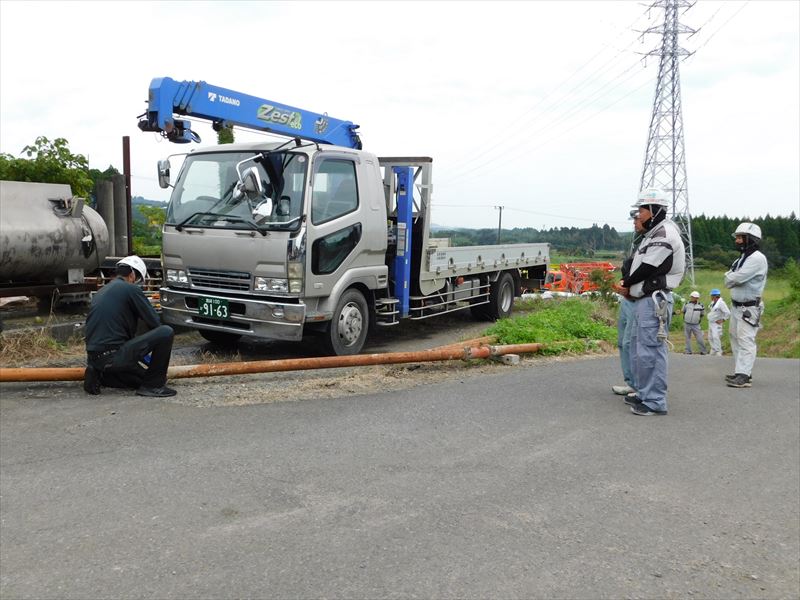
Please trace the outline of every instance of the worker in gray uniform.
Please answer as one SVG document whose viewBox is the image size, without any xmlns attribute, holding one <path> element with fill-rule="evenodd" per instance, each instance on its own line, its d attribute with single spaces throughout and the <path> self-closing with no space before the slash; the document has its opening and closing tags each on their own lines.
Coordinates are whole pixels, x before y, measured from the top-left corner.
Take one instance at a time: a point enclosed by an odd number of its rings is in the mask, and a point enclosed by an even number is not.
<svg viewBox="0 0 800 600">
<path fill-rule="evenodd" d="M 757 352 L 756 337 L 763 313 L 762 294 L 767 281 L 768 263 L 764 254 L 758 249 L 762 238 L 760 226 L 745 221 L 739 225 L 733 234 L 736 246 L 741 254 L 724 277 L 724 286 L 730 289 L 732 303 L 729 336 L 735 363 L 734 373 L 725 377 L 727 386 L 739 388 L 751 387 L 752 371 Z"/>
<path fill-rule="evenodd" d="M 667 340 L 674 302 L 671 290 L 678 286 L 683 278 L 685 267 L 685 249 L 678 227 L 667 217 L 668 201 L 665 191 L 655 188 L 649 188 L 640 192 L 635 206 L 639 212 L 639 217 L 646 232 L 635 254 L 630 273 L 623 278 L 620 289 L 628 292 L 635 302 L 636 325 L 632 341 L 634 352 L 634 369 L 637 391 L 636 396 L 627 396 L 625 400 L 635 416 L 667 415 L 667 377 L 668 373 Z"/>
<path fill-rule="evenodd" d="M 691 338 L 694 336 L 697 342 L 701 356 L 707 354 L 707 350 L 704 342 L 704 338 L 701 326 L 701 322 L 705 311 L 704 305 L 699 300 L 701 294 L 697 291 L 693 291 L 690 295 L 690 301 L 685 304 L 682 310 L 684 321 L 685 349 L 685 354 L 692 354 Z"/>
<path fill-rule="evenodd" d="M 84 390 L 91 395 L 100 394 L 101 386 L 136 389 L 137 395 L 157 397 L 175 396 L 176 391 L 166 386 L 166 376 L 170 358 L 174 335 L 172 328 L 160 323 L 160 319 L 138 284 L 147 278 L 147 270 L 144 261 L 139 256 L 129 256 L 120 260 L 116 266 L 117 277 L 93 296 L 86 322 L 86 336 L 87 366 L 84 378 Z M 149 330 L 140 336 L 136 335 L 140 319 Z"/>
</svg>

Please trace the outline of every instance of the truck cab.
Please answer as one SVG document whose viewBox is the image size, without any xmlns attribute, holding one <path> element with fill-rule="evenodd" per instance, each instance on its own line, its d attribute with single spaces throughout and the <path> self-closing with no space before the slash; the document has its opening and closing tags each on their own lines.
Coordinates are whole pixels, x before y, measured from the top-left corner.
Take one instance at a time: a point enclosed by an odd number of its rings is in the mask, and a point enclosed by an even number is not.
<svg viewBox="0 0 800 600">
<path fill-rule="evenodd" d="M 276 144 L 233 144 L 196 150 L 187 156 L 173 187 L 163 232 L 165 287 L 161 294 L 165 322 L 196 327 L 204 337 L 216 342 L 233 341 L 243 334 L 282 340 L 301 340 L 304 323 L 329 322 L 336 307 L 329 301 L 339 290 L 354 286 L 364 289 L 366 299 L 369 290 L 386 287 L 388 274 L 385 258 L 387 248 L 386 207 L 378 158 L 368 152 L 313 144 L 292 147 Z M 249 195 L 238 189 L 243 171 L 258 175 L 259 187 Z"/>
</svg>

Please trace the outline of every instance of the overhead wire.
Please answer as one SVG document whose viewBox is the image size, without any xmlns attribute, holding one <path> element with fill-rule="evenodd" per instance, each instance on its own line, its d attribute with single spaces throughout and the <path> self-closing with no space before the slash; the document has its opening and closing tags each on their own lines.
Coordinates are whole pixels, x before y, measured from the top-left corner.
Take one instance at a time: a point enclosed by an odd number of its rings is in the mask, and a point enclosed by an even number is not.
<svg viewBox="0 0 800 600">
<path fill-rule="evenodd" d="M 492 135 L 489 140 L 495 139 L 499 136 L 502 140 L 486 148 L 476 155 L 475 153 L 463 154 L 460 156 L 470 156 L 467 162 L 471 163 L 500 146 L 508 143 L 504 131 L 511 131 L 512 135 L 517 135 L 525 121 L 526 117 L 532 113 L 557 91 L 598 57 L 606 51 L 605 46 L 570 74 L 570 75 L 544 96 L 532 107 L 510 121 L 515 125 Z M 564 94 L 558 96 L 543 109 L 548 110 L 601 76 L 615 60 L 631 46 L 637 40 L 634 40 L 609 60 L 602 64 L 599 69 L 595 69 L 591 75 L 583 79 Z M 627 26 L 619 28 L 623 32 L 615 37 L 617 38 L 631 29 L 649 10 L 648 8 Z M 454 161 L 465 164 L 455 156 Z M 479 146 L 485 146 L 482 142 Z"/>
</svg>

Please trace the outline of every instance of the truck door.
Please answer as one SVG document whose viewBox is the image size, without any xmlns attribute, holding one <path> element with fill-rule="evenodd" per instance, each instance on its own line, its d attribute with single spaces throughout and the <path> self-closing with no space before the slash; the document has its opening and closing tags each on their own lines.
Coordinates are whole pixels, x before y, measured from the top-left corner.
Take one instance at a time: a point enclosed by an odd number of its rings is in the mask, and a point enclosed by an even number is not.
<svg viewBox="0 0 800 600">
<path fill-rule="evenodd" d="M 318 156 L 313 166 L 309 220 L 309 244 L 306 294 L 311 297 L 329 295 L 335 283 L 358 254 L 357 248 L 362 239 L 364 226 L 356 167 L 360 157 L 344 153 L 327 153 Z"/>
</svg>

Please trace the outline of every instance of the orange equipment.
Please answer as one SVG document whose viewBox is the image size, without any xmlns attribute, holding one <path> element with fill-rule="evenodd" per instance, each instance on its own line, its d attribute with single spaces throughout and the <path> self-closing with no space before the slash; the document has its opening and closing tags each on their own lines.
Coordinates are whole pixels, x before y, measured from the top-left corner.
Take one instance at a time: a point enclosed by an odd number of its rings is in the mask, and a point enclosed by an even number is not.
<svg viewBox="0 0 800 600">
<path fill-rule="evenodd" d="M 578 294 L 589 291 L 594 291 L 598 289 L 597 285 L 590 280 L 590 273 L 599 270 L 605 273 L 610 273 L 616 270 L 616 266 L 609 262 L 575 262 L 573 263 L 562 263 L 557 270 L 551 270 L 547 273 L 544 285 L 544 289 L 555 292 L 568 292 Z"/>
</svg>

